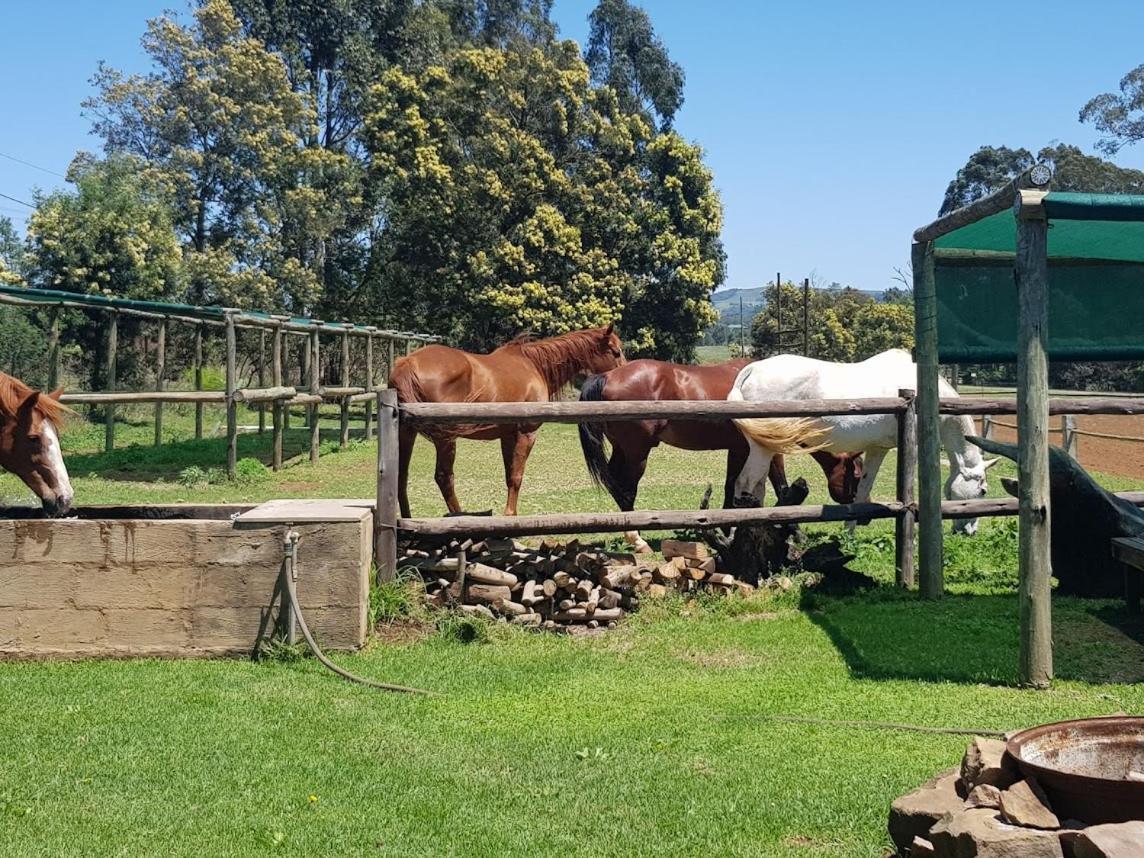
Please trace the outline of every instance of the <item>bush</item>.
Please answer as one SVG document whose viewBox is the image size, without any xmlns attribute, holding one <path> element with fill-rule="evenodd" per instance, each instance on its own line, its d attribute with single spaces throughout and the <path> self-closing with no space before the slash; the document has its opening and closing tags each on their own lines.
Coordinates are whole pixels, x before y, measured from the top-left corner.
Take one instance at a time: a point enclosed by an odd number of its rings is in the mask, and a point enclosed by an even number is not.
<svg viewBox="0 0 1144 858">
<path fill-rule="evenodd" d="M 427 611 L 423 601 L 424 587 L 419 573 L 414 571 L 410 574 L 401 573 L 396 580 L 379 584 L 370 591 L 370 615 L 371 625 L 386 622 L 418 620 L 426 619 Z"/>
<path fill-rule="evenodd" d="M 178 481 L 181 485 L 188 489 L 200 486 L 209 482 L 208 475 L 203 469 L 196 465 L 192 465 L 185 468 L 179 472 Z"/>
<path fill-rule="evenodd" d="M 489 620 L 458 613 L 449 612 L 441 616 L 436 625 L 437 630 L 442 639 L 464 644 L 487 642 L 490 638 L 490 628 L 492 624 Z"/>
<path fill-rule="evenodd" d="M 251 457 L 246 457 L 237 461 L 236 466 L 236 480 L 245 483 L 257 482 L 266 479 L 270 473 L 269 469 L 259 460 Z"/>
</svg>

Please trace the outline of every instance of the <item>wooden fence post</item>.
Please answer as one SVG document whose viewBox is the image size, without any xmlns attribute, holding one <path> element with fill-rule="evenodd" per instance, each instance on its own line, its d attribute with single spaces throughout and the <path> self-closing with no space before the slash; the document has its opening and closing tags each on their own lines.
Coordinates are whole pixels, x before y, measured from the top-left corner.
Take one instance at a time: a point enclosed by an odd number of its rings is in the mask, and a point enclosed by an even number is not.
<svg viewBox="0 0 1144 858">
<path fill-rule="evenodd" d="M 366 374 L 365 393 L 373 393 L 375 388 L 374 359 L 374 334 L 371 327 L 366 337 Z M 363 405 L 364 416 L 363 421 L 364 436 L 368 441 L 372 436 L 372 420 L 373 404 L 372 399 L 367 399 Z"/>
<path fill-rule="evenodd" d="M 1077 421 L 1075 415 L 1067 414 L 1062 416 L 1062 446 L 1066 453 L 1074 459 L 1077 459 L 1079 454 L 1078 445 Z"/>
<path fill-rule="evenodd" d="M 388 386 L 392 375 L 395 361 L 395 340 L 393 336 L 388 336 L 387 353 L 386 374 L 385 378 L 386 382 L 386 386 Z"/>
<path fill-rule="evenodd" d="M 992 439 L 993 427 L 993 421 L 991 415 L 982 415 L 982 437 L 988 440 Z"/>
<path fill-rule="evenodd" d="M 405 341 L 405 355 L 407 356 L 411 354 L 414 350 L 415 340 L 411 338 L 407 338 Z"/>
<path fill-rule="evenodd" d="M 204 326 L 200 323 L 195 325 L 194 350 L 193 362 L 195 390 L 200 392 L 203 388 L 203 330 Z M 203 439 L 203 421 L 204 407 L 202 403 L 195 403 L 195 439 Z"/>
<path fill-rule="evenodd" d="M 109 315 L 107 334 L 106 374 L 105 387 L 108 392 L 115 392 L 117 384 L 117 353 L 118 331 L 118 315 L 117 311 L 111 311 Z M 108 402 L 105 406 L 105 451 L 110 452 L 114 449 L 115 433 L 115 405 Z"/>
<path fill-rule="evenodd" d="M 341 335 L 341 387 L 350 387 L 350 343 L 349 324 Z M 342 396 L 340 403 L 340 420 L 339 449 L 345 450 L 348 445 L 349 436 L 350 400 L 348 396 Z"/>
<path fill-rule="evenodd" d="M 160 319 L 157 335 L 156 362 L 156 372 L 155 391 L 162 392 L 165 388 L 166 345 L 168 326 L 168 318 Z M 162 443 L 163 415 L 163 403 L 159 400 L 155 403 L 154 422 L 154 445 L 159 447 Z"/>
<path fill-rule="evenodd" d="M 908 401 L 906 409 L 898 418 L 898 441 L 897 498 L 904 506 L 902 513 L 897 516 L 895 532 L 896 542 L 896 582 L 899 587 L 912 588 L 915 583 L 915 482 L 917 474 L 917 420 L 914 389 L 900 389 L 897 394 Z"/>
<path fill-rule="evenodd" d="M 237 452 L 237 402 L 235 396 L 237 385 L 237 346 L 234 314 L 228 313 L 225 322 L 226 344 L 225 384 L 226 394 L 227 454 L 227 473 L 229 478 L 234 478 L 236 474 Z"/>
<path fill-rule="evenodd" d="M 278 471 L 282 468 L 283 454 L 283 439 L 284 417 L 289 408 L 283 400 L 275 400 L 272 407 L 272 471 Z M 278 387 L 283 386 L 284 376 L 283 341 L 284 336 L 281 321 L 275 327 L 273 334 L 271 358 L 273 386 Z"/>
<path fill-rule="evenodd" d="M 61 369 L 61 357 L 60 344 L 61 324 L 60 319 L 61 307 L 52 307 L 49 311 L 48 371 L 48 389 L 53 391 L 60 387 Z"/>
<path fill-rule="evenodd" d="M 258 388 L 265 388 L 266 384 L 265 379 L 265 356 L 266 334 L 265 329 L 259 328 L 259 346 L 257 372 L 258 384 Z M 266 426 L 266 407 L 265 403 L 258 403 L 258 434 L 264 434 Z"/>
<path fill-rule="evenodd" d="M 1041 192 L 1022 192 L 1017 221 L 1017 248 L 1015 272 L 1019 309 L 1017 415 L 1019 459 L 1019 615 L 1021 632 L 1019 680 L 1025 686 L 1048 688 L 1053 674 L 1051 612 L 1051 565 L 1050 542 L 1048 364 L 1047 359 L 1048 303 L 1047 221 L 1040 203 Z"/>
<path fill-rule="evenodd" d="M 378 392 L 377 422 L 378 452 L 377 503 L 375 513 L 375 557 L 376 579 L 379 584 L 392 580 L 396 577 L 397 555 L 397 532 L 398 506 L 397 499 L 399 456 L 399 415 L 396 390 L 383 389 Z"/>
<path fill-rule="evenodd" d="M 301 348 L 300 388 L 305 389 L 312 395 L 316 395 L 318 391 L 310 386 L 312 382 L 311 364 L 313 352 L 312 343 L 312 332 L 303 338 Z M 306 414 L 306 426 L 310 426 L 314 416 L 315 410 L 312 405 L 307 407 Z"/>
<path fill-rule="evenodd" d="M 919 242 L 912 245 L 912 264 L 915 300 L 916 358 L 918 379 L 916 403 L 918 443 L 918 549 L 920 594 L 925 598 L 940 598 L 944 591 L 943 562 L 943 530 L 941 513 L 942 483 L 940 436 L 938 345 L 937 341 L 935 275 L 932 242 Z"/>
<path fill-rule="evenodd" d="M 311 395 L 319 395 L 320 387 L 320 345 L 318 328 L 314 327 L 310 330 L 309 351 L 309 386 Z M 319 457 L 320 439 L 320 404 L 315 404 L 310 407 L 310 463 L 317 463 Z"/>
</svg>

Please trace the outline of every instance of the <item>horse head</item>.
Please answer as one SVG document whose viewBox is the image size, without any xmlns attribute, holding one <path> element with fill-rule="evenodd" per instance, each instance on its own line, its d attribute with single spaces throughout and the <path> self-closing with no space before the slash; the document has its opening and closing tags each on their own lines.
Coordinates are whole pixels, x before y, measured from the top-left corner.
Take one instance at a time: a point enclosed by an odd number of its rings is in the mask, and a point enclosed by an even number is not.
<svg viewBox="0 0 1144 858">
<path fill-rule="evenodd" d="M 625 359 L 622 342 L 615 330 L 615 323 L 610 323 L 605 327 L 597 329 L 593 333 L 597 334 L 595 348 L 590 351 L 587 362 L 587 369 L 593 374 L 599 374 L 607 372 L 625 363 Z"/>
<path fill-rule="evenodd" d="M 948 500 L 975 500 L 986 496 L 988 492 L 987 471 L 1000 460 L 994 458 L 981 460 L 973 464 L 963 461 L 959 468 L 952 468 L 946 482 L 945 491 Z M 953 526 L 953 532 L 973 536 L 978 530 L 978 519 L 958 519 Z"/>
<path fill-rule="evenodd" d="M 58 390 L 47 395 L 33 390 L 20 401 L 12 414 L 0 414 L 0 465 L 17 476 L 38 496 L 45 511 L 52 516 L 64 516 L 70 511 L 74 495 L 63 459 L 59 435 L 50 415 L 64 413 L 58 402 L 62 391 Z"/>
</svg>

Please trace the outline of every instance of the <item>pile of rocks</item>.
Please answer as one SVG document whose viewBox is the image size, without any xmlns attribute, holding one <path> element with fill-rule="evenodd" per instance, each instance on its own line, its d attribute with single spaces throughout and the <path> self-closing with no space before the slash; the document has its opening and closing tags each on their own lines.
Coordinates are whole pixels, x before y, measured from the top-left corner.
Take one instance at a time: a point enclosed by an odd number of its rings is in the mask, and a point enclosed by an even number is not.
<svg viewBox="0 0 1144 858">
<path fill-rule="evenodd" d="M 1058 818 L 1043 791 L 1034 779 L 1024 779 L 1013 760 L 1006 755 L 1003 741 L 976 737 L 969 745 L 959 769 L 950 769 L 892 803 L 888 828 L 900 858 L 975 858 L 1141 858 L 1144 854 L 1144 821 L 1087 826 L 1083 821 Z"/>
<path fill-rule="evenodd" d="M 665 559 L 661 562 L 581 544 L 576 540 L 563 544 L 545 542 L 534 548 L 512 539 L 489 539 L 478 542 L 468 540 L 428 549 L 408 548 L 401 565 L 419 568 L 425 580 L 427 601 L 437 607 L 451 607 L 490 619 L 501 618 L 517 624 L 550 628 L 561 625 L 611 626 L 638 606 L 641 598 L 663 597 L 670 590 L 750 595 L 756 588 L 718 570 L 704 543 L 664 539 L 660 547 Z"/>
</svg>

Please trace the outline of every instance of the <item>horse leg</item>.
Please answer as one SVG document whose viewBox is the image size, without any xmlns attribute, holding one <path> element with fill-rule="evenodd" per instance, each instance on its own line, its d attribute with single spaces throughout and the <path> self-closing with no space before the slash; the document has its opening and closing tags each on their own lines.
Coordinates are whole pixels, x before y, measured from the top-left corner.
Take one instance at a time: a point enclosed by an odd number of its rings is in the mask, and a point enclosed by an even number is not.
<svg viewBox="0 0 1144 858">
<path fill-rule="evenodd" d="M 630 449 L 626 449 L 613 445 L 613 453 L 609 463 L 609 471 L 619 490 L 619 495 L 616 499 L 621 511 L 628 512 L 634 509 L 640 480 L 645 472 L 650 451 L 650 446 L 634 452 Z M 650 553 L 652 549 L 636 530 L 624 532 L 625 539 L 636 553 Z"/>
<path fill-rule="evenodd" d="M 454 467 L 456 452 L 456 438 L 435 439 L 436 455 L 435 480 L 445 501 L 449 513 L 456 514 L 461 513 L 461 506 L 455 492 Z"/>
<path fill-rule="evenodd" d="M 401 514 L 405 518 L 411 517 L 410 503 L 408 496 L 408 486 L 410 465 L 417 434 L 414 428 L 403 425 L 399 431 L 399 458 L 398 469 L 399 473 L 398 496 Z"/>
<path fill-rule="evenodd" d="M 770 469 L 771 462 L 775 454 L 771 451 L 753 442 L 748 441 L 750 449 L 747 459 L 735 481 L 734 490 L 734 496 L 750 495 L 761 503 L 763 494 L 765 494 L 765 481 Z"/>
<path fill-rule="evenodd" d="M 782 502 L 789 488 L 785 471 L 785 457 L 781 454 L 776 454 L 771 461 L 768 474 L 769 479 L 776 496 L 776 503 Z M 760 498 L 761 505 L 764 498 Z"/>
<path fill-rule="evenodd" d="M 526 462 L 536 439 L 537 432 L 518 432 L 514 431 L 500 437 L 508 492 L 505 510 L 505 515 L 517 516 L 518 499 Z"/>
<path fill-rule="evenodd" d="M 882 463 L 889 451 L 884 448 L 870 448 L 864 452 L 864 472 L 858 483 L 855 499 L 855 503 L 867 503 L 870 499 L 873 486 Z M 852 520 L 847 523 L 847 527 L 850 532 L 854 532 L 857 522 Z M 868 524 L 869 518 L 861 523 Z"/>
</svg>

